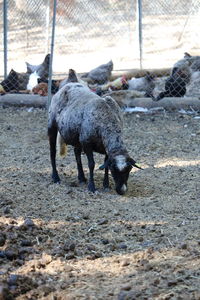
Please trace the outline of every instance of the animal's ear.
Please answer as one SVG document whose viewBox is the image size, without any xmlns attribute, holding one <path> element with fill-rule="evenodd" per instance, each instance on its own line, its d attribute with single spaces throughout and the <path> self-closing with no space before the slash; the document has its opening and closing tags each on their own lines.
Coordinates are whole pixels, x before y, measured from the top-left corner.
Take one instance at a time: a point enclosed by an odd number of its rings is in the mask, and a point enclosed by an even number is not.
<svg viewBox="0 0 200 300">
<path fill-rule="evenodd" d="M 185 52 L 184 54 L 184 58 L 192 57 L 191 56 L 189 53 Z"/>
<path fill-rule="evenodd" d="M 128 163 L 132 166 L 138 168 L 138 169 L 142 169 L 139 164 L 135 163 L 137 162 L 131 158 L 130 158 Z"/>
</svg>

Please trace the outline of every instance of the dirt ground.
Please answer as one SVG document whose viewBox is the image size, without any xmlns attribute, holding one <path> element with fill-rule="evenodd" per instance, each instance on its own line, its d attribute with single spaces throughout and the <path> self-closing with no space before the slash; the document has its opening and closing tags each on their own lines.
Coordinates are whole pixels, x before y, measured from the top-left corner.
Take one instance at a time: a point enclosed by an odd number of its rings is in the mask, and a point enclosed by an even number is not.
<svg viewBox="0 0 200 300">
<path fill-rule="evenodd" d="M 136 299 L 200 299 L 200 189 L 199 185 L 200 163 L 200 122 L 199 115 L 161 112 L 148 114 L 140 113 L 125 115 L 124 137 L 131 156 L 144 168 L 143 170 L 133 169 L 130 175 L 127 194 L 123 196 L 117 195 L 112 182 L 111 190 L 105 192 L 102 188 L 103 172 L 97 169 L 103 161 L 103 156 L 95 155 L 96 164 L 95 179 L 98 190 L 95 194 L 89 193 L 86 186 L 78 186 L 75 160 L 71 147 L 65 159 L 57 158 L 58 168 L 62 183 L 58 185 L 52 183 L 47 134 L 47 111 L 38 109 L 0 108 L 0 164 L 1 168 L 0 183 L 0 300 L 17 299 L 46 299 L 50 300 L 99 299 L 131 300 Z M 87 173 L 87 162 L 83 156 L 85 169 Z"/>
</svg>

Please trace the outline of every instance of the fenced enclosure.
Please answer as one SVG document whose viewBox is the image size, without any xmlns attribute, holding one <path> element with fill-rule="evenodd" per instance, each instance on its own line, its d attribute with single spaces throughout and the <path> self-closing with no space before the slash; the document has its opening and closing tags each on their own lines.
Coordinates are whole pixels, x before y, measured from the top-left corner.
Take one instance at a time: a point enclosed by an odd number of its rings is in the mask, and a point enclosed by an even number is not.
<svg viewBox="0 0 200 300">
<path fill-rule="evenodd" d="M 5 0 L 0 2 L 2 16 L 1 20 L 1 43 L 0 54 L 2 63 L 0 67 L 0 77 L 5 77 L 12 68 L 18 72 L 27 72 L 25 61 L 36 66 L 41 63 L 47 53 L 51 53 L 53 59 L 52 63 L 53 77 L 65 77 L 71 67 L 79 73 L 86 72 L 113 59 L 113 70 L 125 70 L 141 68 L 171 68 L 177 60 L 181 59 L 186 51 L 194 55 L 199 53 L 199 44 L 200 34 L 198 29 L 200 24 L 200 1 L 194 0 L 189 2 L 185 0 L 179 1 L 162 1 L 158 0 L 151 2 L 144 0 L 130 0 L 126 1 L 108 0 L 53 0 L 36 0 Z"/>
<path fill-rule="evenodd" d="M 66 73 L 69 68 L 73 68 L 78 72 L 85 72 L 94 67 L 113 59 L 115 70 L 136 68 L 140 68 L 140 57 L 142 68 L 151 68 L 170 67 L 174 62 L 182 57 L 184 52 L 199 53 L 199 44 L 200 34 L 198 29 L 200 24 L 200 4 L 199 0 L 187 1 L 162 1 L 158 0 L 151 2 L 144 0 L 137 1 L 133 0 L 124 1 L 110 0 L 70 0 L 66 1 L 57 0 L 54 54 L 53 69 L 55 73 Z M 7 42 L 6 52 L 7 66 L 8 71 L 12 68 L 18 71 L 25 71 L 25 61 L 36 64 L 42 61 L 45 54 L 50 52 L 52 34 L 53 0 L 16 0 L 8 0 L 0 2 L 2 17 L 6 13 L 6 24 L 1 23 L 1 47 L 0 51 L 1 61 L 4 62 L 4 50 Z M 3 64 L 1 64 L 0 75 L 4 74 Z M 7 30 L 7 41 L 2 38 Z M 7 7 L 7 14 L 5 10 L 5 2 Z M 139 12 L 138 6 L 141 6 L 141 12 Z"/>
</svg>

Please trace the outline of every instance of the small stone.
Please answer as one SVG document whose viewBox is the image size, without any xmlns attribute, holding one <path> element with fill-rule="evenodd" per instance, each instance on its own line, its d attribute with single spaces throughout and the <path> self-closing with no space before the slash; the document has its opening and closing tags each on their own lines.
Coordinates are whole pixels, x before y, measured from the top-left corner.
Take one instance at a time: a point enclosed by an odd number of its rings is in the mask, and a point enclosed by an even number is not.
<svg viewBox="0 0 200 300">
<path fill-rule="evenodd" d="M 91 244 L 89 244 L 88 246 L 87 244 L 87 249 L 90 251 L 95 251 L 96 249 L 95 245 Z"/>
<path fill-rule="evenodd" d="M 153 285 L 157 286 L 160 282 L 160 279 L 158 278 L 153 281 Z"/>
<path fill-rule="evenodd" d="M 5 258 L 6 257 L 5 252 L 6 251 L 0 251 L 0 258 Z"/>
<path fill-rule="evenodd" d="M 0 233 L 0 247 L 4 246 L 6 241 L 6 235 L 4 233 Z"/>
<path fill-rule="evenodd" d="M 32 219 L 29 218 L 25 219 L 25 220 L 23 224 L 26 226 L 30 227 L 35 226 L 35 225 Z"/>
<path fill-rule="evenodd" d="M 69 253 L 65 255 L 65 259 L 67 260 L 71 260 L 71 259 L 75 258 L 75 257 L 74 253 Z"/>
<path fill-rule="evenodd" d="M 122 243 L 118 244 L 118 249 L 127 249 L 127 245 L 125 243 Z"/>
<path fill-rule="evenodd" d="M 108 223 L 108 219 L 104 219 L 100 220 L 97 224 L 99 225 L 103 225 Z"/>
<path fill-rule="evenodd" d="M 6 250 L 5 251 L 5 255 L 7 259 L 12 260 L 16 259 L 18 256 L 18 251 L 15 249 L 8 249 Z"/>
<path fill-rule="evenodd" d="M 109 240 L 108 239 L 104 239 L 103 238 L 102 243 L 105 245 L 109 244 Z"/>
<path fill-rule="evenodd" d="M 181 246 L 181 249 L 187 249 L 188 247 L 189 246 L 185 243 L 184 242 Z"/>
<path fill-rule="evenodd" d="M 122 289 L 120 290 L 130 291 L 132 287 L 130 284 L 126 284 L 120 288 Z"/>
<path fill-rule="evenodd" d="M 41 263 L 44 265 L 46 265 L 50 263 L 51 261 L 52 263 L 52 259 L 51 255 L 47 254 L 43 254 L 42 256 Z"/>
<path fill-rule="evenodd" d="M 32 242 L 29 240 L 22 240 L 21 243 L 22 248 L 23 247 L 27 247 L 32 246 Z"/>
<path fill-rule="evenodd" d="M 124 267 L 130 265 L 130 260 L 129 259 L 125 259 L 121 262 L 121 266 Z"/>
<path fill-rule="evenodd" d="M 3 212 L 5 213 L 3 214 L 7 214 L 6 215 L 10 213 L 10 208 L 8 207 L 6 207 Z"/>
<path fill-rule="evenodd" d="M 168 285 L 169 287 L 177 285 L 177 280 L 170 280 L 169 282 L 168 280 Z"/>
<path fill-rule="evenodd" d="M 7 282 L 9 286 L 16 286 L 17 284 L 17 282 L 20 276 L 15 274 L 11 274 L 10 277 L 9 277 Z"/>
</svg>

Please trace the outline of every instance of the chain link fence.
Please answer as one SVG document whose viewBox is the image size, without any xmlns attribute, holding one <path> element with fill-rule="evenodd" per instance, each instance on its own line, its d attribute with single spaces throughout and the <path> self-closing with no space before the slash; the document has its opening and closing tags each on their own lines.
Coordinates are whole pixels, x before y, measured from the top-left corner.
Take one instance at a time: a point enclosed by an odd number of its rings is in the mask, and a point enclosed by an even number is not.
<svg viewBox="0 0 200 300">
<path fill-rule="evenodd" d="M 0 4 L 2 17 L 0 26 L 1 36 L 0 54 L 1 58 L 0 73 L 1 81 L 13 69 L 10 76 L 19 80 L 16 90 L 25 89 L 28 83 L 30 74 L 34 69 L 29 68 L 28 73 L 26 62 L 33 66 L 40 65 L 48 53 L 52 53 L 53 61 L 53 78 L 64 78 L 71 67 L 79 73 L 87 72 L 100 65 L 105 64 L 112 60 L 113 64 L 113 70 L 119 70 L 165 68 L 172 68 L 175 62 L 183 58 L 184 52 L 188 52 L 192 54 L 200 54 L 199 45 L 200 35 L 199 31 L 200 19 L 200 2 L 196 0 L 189 1 L 185 0 L 152 1 L 144 0 L 131 0 L 127 1 L 107 0 L 56 0 L 56 11 L 54 11 L 55 0 L 1 0 Z M 55 39 L 51 40 L 53 29 L 55 29 Z M 56 27 L 52 28 L 54 19 L 56 19 Z M 16 85 L 11 84 L 13 90 Z M 47 73 L 45 79 L 49 78 Z"/>
</svg>

